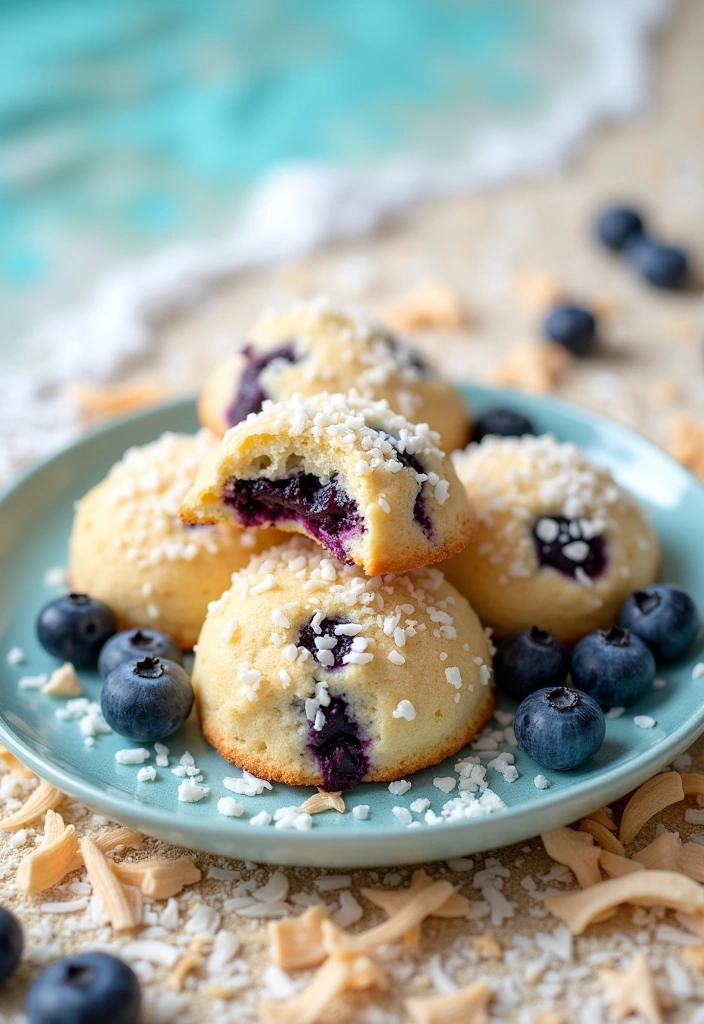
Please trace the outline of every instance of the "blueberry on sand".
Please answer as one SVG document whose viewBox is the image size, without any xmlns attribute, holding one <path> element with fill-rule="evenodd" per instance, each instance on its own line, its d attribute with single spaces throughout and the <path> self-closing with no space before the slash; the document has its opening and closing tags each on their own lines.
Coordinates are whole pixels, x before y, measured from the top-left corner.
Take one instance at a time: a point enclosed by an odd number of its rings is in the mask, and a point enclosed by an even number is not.
<svg viewBox="0 0 704 1024">
<path fill-rule="evenodd" d="M 626 257 L 636 271 L 646 280 L 657 287 L 675 289 L 684 285 L 688 275 L 689 268 L 687 255 L 683 250 L 676 247 L 661 244 L 644 236 L 636 236 L 627 243 L 625 250 Z"/>
<path fill-rule="evenodd" d="M 604 245 L 613 250 L 620 251 L 631 238 L 642 235 L 644 231 L 644 225 L 641 216 L 632 209 L 621 207 L 611 207 L 602 211 L 597 218 L 594 227 L 595 235 Z"/>
<path fill-rule="evenodd" d="M 147 656 L 138 661 L 119 664 L 107 677 L 101 692 L 101 709 L 106 722 L 116 732 L 137 742 L 153 742 L 164 739 L 179 729 L 190 713 L 193 702 L 193 692 L 190 680 L 183 667 L 169 660 Z"/>
<path fill-rule="evenodd" d="M 596 340 L 596 319 L 589 310 L 575 305 L 561 304 L 552 308 L 544 320 L 543 329 L 545 336 L 550 340 L 564 347 L 577 356 L 587 355 L 594 347 Z"/>
<path fill-rule="evenodd" d="M 605 718 L 598 704 L 588 695 L 573 689 L 561 686 L 539 690 L 531 694 L 520 705 L 515 716 L 514 729 L 517 743 L 521 750 L 536 762 L 545 768 L 564 771 L 577 767 L 587 760 L 599 750 L 605 736 Z"/>
<path fill-rule="evenodd" d="M 28 1024 L 115 1024 L 138 1024 L 141 999 L 139 982 L 131 968 L 116 957 L 99 952 L 69 956 L 54 963 L 44 970 L 30 988 L 26 1006 Z"/>
<path fill-rule="evenodd" d="M 21 926 L 15 915 L 4 907 L 0 907 L 0 987 L 12 975 L 20 960 L 23 948 L 23 935 Z"/>
</svg>

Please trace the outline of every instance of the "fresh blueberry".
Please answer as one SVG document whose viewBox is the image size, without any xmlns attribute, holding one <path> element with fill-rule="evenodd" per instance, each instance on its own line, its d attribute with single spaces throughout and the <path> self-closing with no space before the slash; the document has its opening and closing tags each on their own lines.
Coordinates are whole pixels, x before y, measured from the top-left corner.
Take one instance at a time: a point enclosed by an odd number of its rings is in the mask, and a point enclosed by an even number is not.
<svg viewBox="0 0 704 1024">
<path fill-rule="evenodd" d="M 626 244 L 625 253 L 630 263 L 639 274 L 650 283 L 661 288 L 677 289 L 684 284 L 688 275 L 688 261 L 686 253 L 678 248 L 660 244 L 643 236 L 635 236 Z"/>
<path fill-rule="evenodd" d="M 104 643 L 116 632 L 116 618 L 111 609 L 104 603 L 85 594 L 70 593 L 51 601 L 40 612 L 37 623 L 37 635 L 40 643 L 52 656 L 70 661 L 78 668 L 94 665 Z"/>
<path fill-rule="evenodd" d="M 70 955 L 47 967 L 31 986 L 26 1005 L 28 1024 L 137 1024 L 140 1010 L 141 994 L 138 980 L 131 968 L 119 958 L 100 952 Z"/>
<path fill-rule="evenodd" d="M 21 926 L 15 915 L 5 908 L 0 906 L 0 986 L 12 975 L 20 960 L 23 948 L 23 935 Z"/>
<path fill-rule="evenodd" d="M 579 766 L 599 750 L 605 736 L 605 720 L 601 708 L 589 695 L 567 687 L 544 688 L 531 694 L 519 705 L 514 722 L 515 738 L 520 749 L 540 765 L 549 769 L 565 771 Z"/>
<path fill-rule="evenodd" d="M 517 632 L 509 636 L 499 645 L 494 661 L 495 678 L 498 688 L 519 702 L 538 689 L 549 687 L 559 687 L 565 682 L 569 668 L 569 655 L 563 646 L 553 637 L 552 633 L 534 626 L 529 630 Z"/>
<path fill-rule="evenodd" d="M 183 665 L 183 655 L 169 635 L 146 627 L 119 632 L 111 637 L 101 649 L 98 661 L 98 669 L 102 678 L 106 679 L 110 672 L 120 664 L 138 660 L 148 655 L 165 659 Z"/>
<path fill-rule="evenodd" d="M 474 424 L 472 436 L 472 441 L 479 442 L 487 435 L 493 435 L 505 437 L 518 437 L 528 434 L 534 434 L 535 430 L 531 421 L 522 414 L 511 409 L 503 408 L 496 408 L 488 411 L 477 419 Z"/>
<path fill-rule="evenodd" d="M 595 235 L 603 244 L 612 249 L 618 251 L 622 250 L 627 241 L 635 236 L 644 234 L 644 225 L 641 216 L 632 209 L 617 207 L 605 209 L 598 217 L 595 223 Z"/>
<path fill-rule="evenodd" d="M 672 584 L 657 583 L 635 592 L 628 598 L 621 610 L 619 621 L 621 626 L 628 629 L 643 641 L 651 650 L 658 664 L 665 664 L 675 660 L 686 653 L 696 639 L 700 625 L 700 617 L 692 598 L 682 589 Z"/>
<path fill-rule="evenodd" d="M 650 650 L 637 636 L 618 626 L 588 634 L 577 644 L 572 653 L 571 668 L 572 681 L 579 690 L 589 694 L 601 707 L 627 706 L 635 702 L 649 690 L 655 678 L 655 660 Z"/>
<path fill-rule="evenodd" d="M 553 307 L 544 320 L 543 329 L 547 338 L 556 343 L 566 348 L 574 354 L 580 356 L 585 355 L 593 349 L 596 337 L 596 322 L 594 316 L 587 309 L 577 306 L 564 304 Z"/>
<path fill-rule="evenodd" d="M 190 680 L 183 667 L 169 660 L 147 656 L 138 661 L 120 664 L 108 675 L 101 692 L 101 706 L 104 718 L 114 731 L 135 741 L 152 742 L 164 739 L 180 728 L 190 713 L 193 702 L 193 692 Z"/>
</svg>

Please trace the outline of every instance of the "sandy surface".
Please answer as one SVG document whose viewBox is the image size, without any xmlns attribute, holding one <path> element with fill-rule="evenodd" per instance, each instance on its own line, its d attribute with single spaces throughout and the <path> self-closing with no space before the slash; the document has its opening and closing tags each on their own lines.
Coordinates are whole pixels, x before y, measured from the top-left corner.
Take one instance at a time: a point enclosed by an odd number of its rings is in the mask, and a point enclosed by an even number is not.
<svg viewBox="0 0 704 1024">
<path fill-rule="evenodd" d="M 537 338 L 540 310 L 525 298 L 526 274 L 544 273 L 570 295 L 604 310 L 599 355 L 570 365 L 557 390 L 561 395 L 606 412 L 666 443 L 671 417 L 678 411 L 704 412 L 704 304 L 700 287 L 674 295 L 651 290 L 589 240 L 590 213 L 605 200 L 618 196 L 645 207 L 661 236 L 684 242 L 704 276 L 704 76 L 700 45 L 704 35 L 704 4 L 686 2 L 658 48 L 657 86 L 650 110 L 631 122 L 604 129 L 564 174 L 426 208 L 373 240 L 342 246 L 291 267 L 277 268 L 227 286 L 187 317 L 165 326 L 157 363 L 135 369 L 135 377 L 157 379 L 173 392 L 189 390 L 239 340 L 262 305 L 289 295 L 311 295 L 321 291 L 380 309 L 427 278 L 437 278 L 457 292 L 468 312 L 469 326 L 460 330 L 418 332 L 421 343 L 453 379 L 489 379 L 514 345 Z M 377 1024 L 400 1021 L 403 995 L 440 991 L 449 984 L 485 978 L 497 987 L 491 1020 L 541 1024 L 605 1019 L 600 967 L 627 964 L 636 949 L 646 950 L 667 1003 L 667 1022 L 703 1022 L 704 976 L 685 963 L 681 925 L 669 918 L 677 933 L 662 929 L 662 914 L 630 909 L 571 943 L 542 905 L 541 892 L 569 889 L 570 879 L 547 858 L 538 839 L 524 846 L 503 849 L 457 871 L 442 863 L 428 866 L 431 875 L 450 878 L 475 904 L 476 920 L 426 922 L 420 954 L 395 949 L 384 958 L 393 979 L 390 996 L 360 996 L 345 1005 L 346 1019 Z M 195 854 L 205 879 L 181 895 L 177 928 L 145 934 L 187 948 L 199 933 L 225 928 L 242 939 L 235 963 L 212 976 L 201 966 L 178 994 L 166 989 L 168 969 L 127 951 L 142 977 L 147 1005 L 144 1021 L 255 1021 L 259 995 L 286 982 L 266 973 L 266 921 L 243 917 L 226 901 L 244 880 L 267 881 L 270 869 Z M 19 1021 L 27 985 L 45 962 L 73 950 L 104 943 L 117 950 L 139 935 L 118 936 L 89 909 L 61 915 L 42 910 L 43 901 L 91 899 L 80 872 L 57 890 L 30 899 L 16 895 L 13 869 L 34 840 L 30 829 L 26 847 L 13 848 L 7 835 L 0 843 L 0 903 L 15 907 L 27 930 L 28 957 L 0 994 L 0 1020 Z M 349 891 L 359 897 L 365 926 L 382 918 L 357 892 L 364 885 L 394 887 L 409 882 L 410 869 L 352 872 Z M 500 960 L 478 959 L 466 937 L 492 931 L 506 951 Z M 69 802 L 65 814 L 81 834 L 94 834 L 106 827 L 84 808 Z M 232 1001 L 213 1001 L 207 987 L 229 973 L 244 980 Z M 287 870 L 290 892 L 316 893 L 316 872 Z M 686 821 L 680 804 L 657 819 L 683 836 L 699 830 Z M 482 917 L 486 885 L 502 891 L 509 902 L 501 913 Z M 183 928 L 199 901 L 222 916 L 191 931 Z M 145 850 L 174 856 L 182 852 L 148 840 Z M 704 771 L 704 744 L 693 749 L 694 770 Z M 638 849 L 654 838 L 653 821 L 633 844 Z M 153 904 L 146 917 L 156 928 L 164 905 Z M 4 796 L 15 792 L 12 778 L 0 789 L 0 815 Z M 333 909 L 339 905 L 339 892 L 321 894 Z M 293 974 L 293 985 L 300 988 L 307 975 Z M 338 1004 L 325 1020 L 343 1018 Z"/>
</svg>

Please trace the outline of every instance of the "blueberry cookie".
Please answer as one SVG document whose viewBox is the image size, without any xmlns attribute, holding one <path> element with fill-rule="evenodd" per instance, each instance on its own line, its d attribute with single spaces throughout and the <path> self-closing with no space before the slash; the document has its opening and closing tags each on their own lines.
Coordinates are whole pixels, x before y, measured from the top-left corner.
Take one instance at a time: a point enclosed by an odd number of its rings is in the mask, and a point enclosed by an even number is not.
<svg viewBox="0 0 704 1024">
<path fill-rule="evenodd" d="M 550 630 L 562 642 L 573 642 L 586 633 L 614 622 L 624 601 L 632 591 L 652 583 L 657 578 L 660 556 L 658 540 L 630 495 L 615 484 L 609 471 L 592 463 L 580 449 L 545 435 L 540 437 L 504 438 L 489 437 L 454 456 L 454 464 L 474 507 L 479 521 L 474 543 L 441 567 L 471 603 L 484 623 L 501 636 L 535 626 Z"/>
<path fill-rule="evenodd" d="M 274 532 L 236 530 L 225 526 L 187 527 L 178 518 L 178 506 L 193 481 L 204 456 L 211 450 L 216 440 L 204 431 L 195 436 L 165 434 L 154 443 L 128 450 L 107 476 L 78 503 L 70 544 L 70 576 L 72 588 L 105 601 L 116 614 L 120 629 L 146 625 L 170 634 L 183 649 L 193 647 L 210 601 L 217 599 L 229 585 L 231 574 L 246 565 L 251 555 L 284 539 Z"/>
<path fill-rule="evenodd" d="M 227 760 L 260 777 L 296 785 L 316 785 L 332 791 L 347 789 L 362 781 L 393 780 L 444 759 L 469 742 L 490 716 L 493 706 L 491 658 L 482 626 L 467 602 L 436 568 L 424 568 L 394 577 L 365 577 L 357 566 L 344 565 L 308 540 L 293 537 L 288 543 L 253 558 L 248 567 L 233 576 L 232 587 L 209 610 L 198 641 L 192 677 L 203 733 Z"/>
<path fill-rule="evenodd" d="M 283 531 L 302 533 L 328 548 L 340 561 L 358 563 L 368 575 L 404 571 L 440 560 L 461 549 L 471 537 L 475 521 L 462 486 L 449 459 L 436 446 L 439 438 L 424 424 L 417 426 L 392 411 L 385 401 L 372 403 L 352 393 L 346 396 L 321 394 L 306 398 L 299 395 L 279 404 L 266 400 L 262 410 L 231 429 L 217 448 L 206 457 L 194 484 L 181 506 L 181 517 L 186 523 L 225 523 L 248 527 L 278 526 Z"/>
<path fill-rule="evenodd" d="M 426 422 L 440 434 L 443 449 L 448 452 L 465 445 L 470 437 L 470 418 L 459 391 L 441 378 L 409 345 L 372 317 L 337 308 L 324 298 L 307 303 L 298 303 L 285 312 L 266 312 L 254 326 L 244 349 L 216 368 L 204 386 L 198 405 L 201 422 L 219 436 L 253 412 L 259 411 L 265 398 L 280 401 L 299 393 L 309 396 L 321 391 L 345 393 L 354 388 L 369 400 L 387 399 L 391 407 L 414 422 Z"/>
</svg>

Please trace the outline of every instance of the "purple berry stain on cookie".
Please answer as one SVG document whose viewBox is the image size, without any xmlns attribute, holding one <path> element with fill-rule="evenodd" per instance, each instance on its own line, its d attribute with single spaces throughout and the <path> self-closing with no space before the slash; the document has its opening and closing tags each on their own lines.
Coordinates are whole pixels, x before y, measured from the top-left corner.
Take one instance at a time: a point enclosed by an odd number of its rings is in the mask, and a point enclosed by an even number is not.
<svg viewBox="0 0 704 1024">
<path fill-rule="evenodd" d="M 535 524 L 533 532 L 537 555 L 541 567 L 552 567 L 564 575 L 575 579 L 580 582 L 591 581 L 603 573 L 607 564 L 606 545 L 603 536 L 594 532 L 594 525 L 588 519 L 571 519 L 561 516 L 542 516 Z"/>
<path fill-rule="evenodd" d="M 363 532 L 365 528 L 356 503 L 337 482 L 337 475 L 332 475 L 326 484 L 314 474 L 298 473 L 287 478 L 275 480 L 261 478 L 249 480 L 233 480 L 224 487 L 223 502 L 233 508 L 241 525 L 247 527 L 274 525 L 282 521 L 298 521 L 310 536 L 324 545 L 342 562 L 353 564 L 346 553 L 345 541 Z"/>
<path fill-rule="evenodd" d="M 367 754 L 370 743 L 364 739 L 358 726 L 349 713 L 347 702 L 340 696 L 331 696 L 328 704 L 324 709 L 324 721 L 318 730 L 313 723 L 308 728 L 307 745 L 314 755 L 322 777 L 324 790 L 333 792 L 351 789 L 362 781 L 369 771 L 370 766 Z"/>
<path fill-rule="evenodd" d="M 335 671 L 343 667 L 343 659 L 352 650 L 353 636 L 342 631 L 353 625 L 341 619 L 324 618 L 318 623 L 315 616 L 300 629 L 297 646 L 306 648 L 317 663 L 330 671 Z"/>
<path fill-rule="evenodd" d="M 280 360 L 293 364 L 299 360 L 291 343 L 267 352 L 256 354 L 252 346 L 248 345 L 241 350 L 247 364 L 240 377 L 239 386 L 232 403 L 226 412 L 226 419 L 229 425 L 233 426 L 242 421 L 250 414 L 260 411 L 263 403 L 267 396 L 261 385 L 260 375 L 273 361 Z"/>
</svg>

